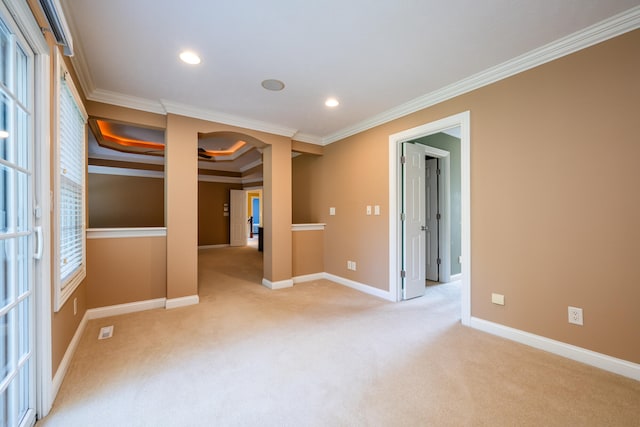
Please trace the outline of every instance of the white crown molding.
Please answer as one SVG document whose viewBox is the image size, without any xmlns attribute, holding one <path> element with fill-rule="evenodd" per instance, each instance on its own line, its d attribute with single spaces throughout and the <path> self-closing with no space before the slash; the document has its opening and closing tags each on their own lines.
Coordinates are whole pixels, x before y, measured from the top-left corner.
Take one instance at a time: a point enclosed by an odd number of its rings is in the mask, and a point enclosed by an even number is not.
<svg viewBox="0 0 640 427">
<path fill-rule="evenodd" d="M 73 56 L 71 56 L 71 61 L 74 69 L 79 80 L 80 85 L 86 97 L 87 97 L 95 91 L 95 86 L 90 73 L 88 65 L 86 62 L 82 40 L 79 38 L 75 38 L 74 41 Z M 69 7 L 66 1 L 61 2 L 62 10 L 72 35 L 78 33 L 76 24 L 72 14 L 68 10 Z"/>
<path fill-rule="evenodd" d="M 400 105 L 352 126 L 327 136 L 323 138 L 321 145 L 327 145 L 377 126 L 448 100 L 504 79 L 596 44 L 636 29 L 640 26 L 640 5 L 579 31 L 493 67 Z"/>
<path fill-rule="evenodd" d="M 123 155 L 115 155 L 91 152 L 89 152 L 89 159 L 117 161 L 131 163 L 153 164 L 156 165 L 164 165 L 164 157 L 155 157 L 147 155 L 137 154 L 133 154 L 134 157 Z"/>
<path fill-rule="evenodd" d="M 160 102 L 151 100 L 144 98 L 121 94 L 121 93 L 100 89 L 96 89 L 87 94 L 87 99 L 92 101 L 104 103 L 153 113 L 165 115 L 166 112 L 163 106 Z"/>
<path fill-rule="evenodd" d="M 292 136 L 293 140 L 301 142 L 313 144 L 318 145 L 324 145 L 322 137 L 316 135 L 301 133 L 297 133 Z"/>
<path fill-rule="evenodd" d="M 161 100 L 164 110 L 168 113 L 176 114 L 185 116 L 239 127 L 284 136 L 291 138 L 297 131 L 297 130 L 269 123 L 209 110 L 199 108 L 166 100 Z"/>
<path fill-rule="evenodd" d="M 263 163 L 261 159 L 259 159 L 246 165 L 240 168 L 240 172 L 243 173 L 253 168 L 262 164 Z"/>
<path fill-rule="evenodd" d="M 88 173 L 91 174 L 115 175 L 122 176 L 143 177 L 150 178 L 164 178 L 164 172 L 160 171 L 129 168 L 110 167 L 106 166 L 88 165 Z"/>
</svg>

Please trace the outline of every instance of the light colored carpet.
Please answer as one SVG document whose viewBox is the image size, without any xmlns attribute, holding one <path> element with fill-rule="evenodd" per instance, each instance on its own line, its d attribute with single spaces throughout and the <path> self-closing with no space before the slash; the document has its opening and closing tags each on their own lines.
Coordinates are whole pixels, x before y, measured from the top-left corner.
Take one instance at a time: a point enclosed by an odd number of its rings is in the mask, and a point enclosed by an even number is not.
<svg viewBox="0 0 640 427">
<path fill-rule="evenodd" d="M 261 255 L 252 248 L 226 248 L 200 251 L 200 305 L 170 310 L 156 310 L 90 321 L 50 414 L 38 427 L 71 426 L 640 426 L 640 383 L 459 325 L 459 289 L 451 284 L 429 287 L 425 298 L 392 304 L 327 281 L 316 281 L 273 292 L 261 286 Z M 114 338 L 97 341 L 99 328 L 108 325 L 115 325 Z"/>
</svg>

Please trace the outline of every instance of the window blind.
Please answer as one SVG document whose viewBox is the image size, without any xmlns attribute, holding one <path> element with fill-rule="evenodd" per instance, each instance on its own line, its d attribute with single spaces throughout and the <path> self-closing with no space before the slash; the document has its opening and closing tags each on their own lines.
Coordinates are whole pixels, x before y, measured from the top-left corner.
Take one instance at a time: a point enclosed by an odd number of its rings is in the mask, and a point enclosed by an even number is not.
<svg viewBox="0 0 640 427">
<path fill-rule="evenodd" d="M 59 127 L 60 136 L 59 143 L 59 192 L 60 274 L 60 284 L 61 290 L 65 288 L 78 270 L 84 265 L 84 212 L 85 158 L 85 123 L 84 118 L 78 107 L 72 92 L 64 77 L 60 83 Z"/>
</svg>

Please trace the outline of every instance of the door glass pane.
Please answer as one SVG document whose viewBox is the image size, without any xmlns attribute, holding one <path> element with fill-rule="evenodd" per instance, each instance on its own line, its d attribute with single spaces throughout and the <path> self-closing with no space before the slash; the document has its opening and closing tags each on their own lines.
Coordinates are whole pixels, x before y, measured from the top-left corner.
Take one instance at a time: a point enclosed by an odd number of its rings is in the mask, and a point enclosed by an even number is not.
<svg viewBox="0 0 640 427">
<path fill-rule="evenodd" d="M 4 390 L 0 395 L 0 426 L 9 426 L 8 413 L 9 407 L 8 390 Z"/>
<path fill-rule="evenodd" d="M 20 46 L 17 46 L 16 53 L 16 71 L 15 82 L 16 84 L 15 93 L 20 103 L 24 105 L 28 105 L 27 93 L 28 95 L 28 77 L 29 75 L 27 65 L 28 67 L 28 58 Z"/>
<path fill-rule="evenodd" d="M 19 375 L 19 379 L 17 383 L 18 390 L 19 396 L 18 403 L 19 401 L 18 415 L 17 420 L 22 420 L 26 414 L 29 408 L 29 397 L 28 393 L 29 381 L 29 374 L 30 360 L 21 368 Z"/>
<path fill-rule="evenodd" d="M 16 231 L 19 232 L 27 231 L 28 227 L 29 219 L 28 205 L 29 199 L 23 195 L 28 194 L 28 174 L 18 171 L 15 173 L 17 188 L 17 206 L 16 227 Z"/>
<path fill-rule="evenodd" d="M 10 145 L 12 142 L 13 138 L 9 138 L 10 112 L 10 106 L 9 101 L 5 94 L 0 90 L 0 159 L 11 161 L 11 149 Z"/>
<path fill-rule="evenodd" d="M 4 314 L 6 315 L 0 317 L 0 384 L 5 378 L 9 374 L 10 365 L 10 347 L 9 324 L 9 314 Z"/>
<path fill-rule="evenodd" d="M 18 321 L 20 326 L 18 347 L 19 351 L 18 355 L 18 359 L 20 359 L 27 355 L 29 351 L 29 323 L 29 299 L 22 301 L 18 306 Z"/>
<path fill-rule="evenodd" d="M 18 244 L 17 251 L 17 281 L 18 287 L 17 296 L 19 297 L 29 290 L 29 279 L 30 281 L 29 272 L 29 243 L 28 236 L 23 236 L 17 239 Z"/>
<path fill-rule="evenodd" d="M 9 62 L 10 54 L 9 56 L 10 44 L 10 36 L 5 26 L 0 23 L 0 81 L 6 86 L 8 85 L 9 73 Z"/>
<path fill-rule="evenodd" d="M 14 244 L 14 239 L 5 239 L 0 241 L 0 308 L 6 306 L 11 300 L 13 296 L 12 282 L 11 282 L 13 258 L 12 259 Z"/>
<path fill-rule="evenodd" d="M 17 143 L 17 159 L 16 164 L 23 169 L 30 169 L 29 160 L 29 126 L 29 117 L 27 112 L 20 108 L 17 108 L 16 115 L 17 120 L 15 134 L 16 132 L 15 139 Z"/>
</svg>

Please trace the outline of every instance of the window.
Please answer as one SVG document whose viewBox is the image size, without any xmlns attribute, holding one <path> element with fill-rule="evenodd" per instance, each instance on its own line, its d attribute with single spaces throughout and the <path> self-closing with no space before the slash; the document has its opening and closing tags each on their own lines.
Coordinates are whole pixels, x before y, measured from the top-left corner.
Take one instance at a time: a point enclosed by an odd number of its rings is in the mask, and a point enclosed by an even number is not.
<svg viewBox="0 0 640 427">
<path fill-rule="evenodd" d="M 59 72 L 56 82 L 58 93 L 57 118 L 57 129 L 55 189 L 57 257 L 55 262 L 56 270 L 55 308 L 57 312 L 86 276 L 85 190 L 86 184 L 86 121 L 87 117 L 72 80 L 58 54 Z"/>
</svg>

